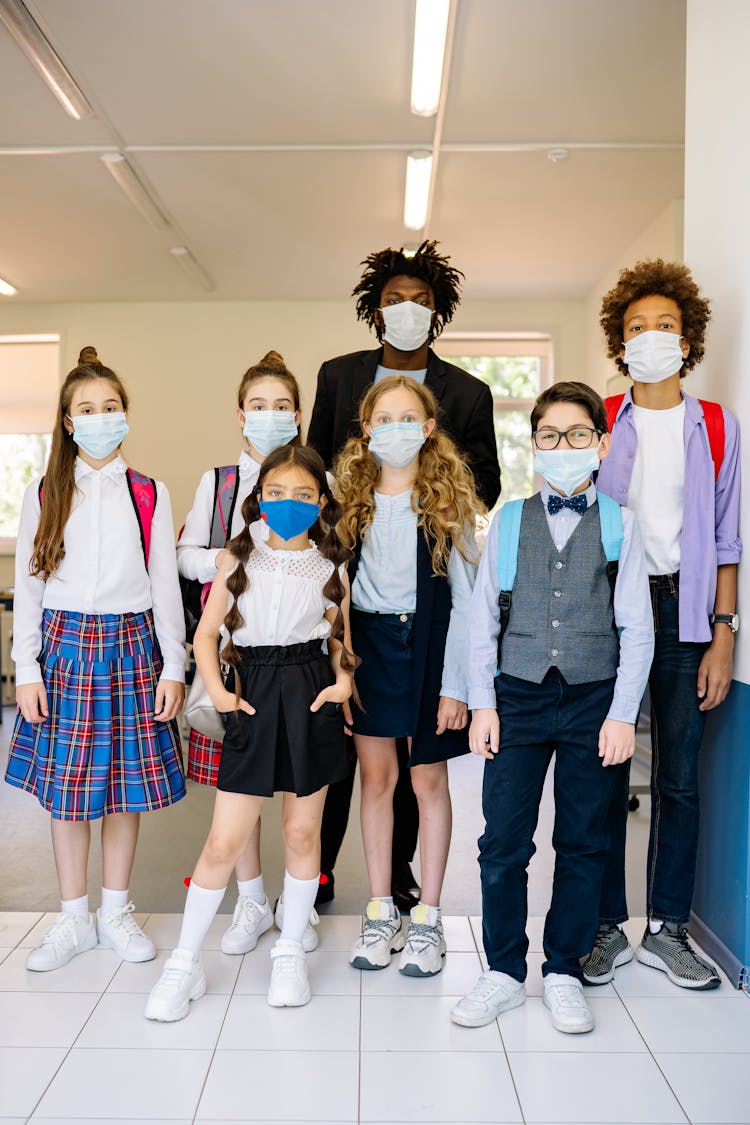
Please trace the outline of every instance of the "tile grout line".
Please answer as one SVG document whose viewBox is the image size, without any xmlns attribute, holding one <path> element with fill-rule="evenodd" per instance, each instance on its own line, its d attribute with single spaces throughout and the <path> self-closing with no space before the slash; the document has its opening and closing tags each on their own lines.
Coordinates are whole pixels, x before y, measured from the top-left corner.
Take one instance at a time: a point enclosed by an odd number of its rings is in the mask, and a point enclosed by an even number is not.
<svg viewBox="0 0 750 1125">
<path fill-rule="evenodd" d="M 247 954 L 242 954 L 238 970 L 230 993 L 225 1012 L 223 1016 L 219 1027 L 214 1046 L 211 1052 L 211 1057 L 197 1098 L 194 1112 L 192 1116 L 192 1123 L 195 1125 L 200 1106 L 217 1051 L 222 1032 L 227 1019 L 231 1003 L 235 996 L 237 986 Z"/>
<path fill-rule="evenodd" d="M 363 1032 L 363 972 L 359 970 L 359 1032 L 358 1049 L 357 1072 L 357 1097 L 356 1118 L 358 1125 L 361 1125 L 362 1099 L 362 1066 L 363 1044 L 362 1040 Z"/>
<path fill-rule="evenodd" d="M 653 1061 L 666 1084 L 689 1125 L 692 1125 L 691 1119 L 681 1101 L 651 1049 L 649 1044 L 624 999 L 617 989 L 614 977 L 612 983 L 619 1000 L 627 1015 L 645 1046 L 649 1056 Z"/>
</svg>

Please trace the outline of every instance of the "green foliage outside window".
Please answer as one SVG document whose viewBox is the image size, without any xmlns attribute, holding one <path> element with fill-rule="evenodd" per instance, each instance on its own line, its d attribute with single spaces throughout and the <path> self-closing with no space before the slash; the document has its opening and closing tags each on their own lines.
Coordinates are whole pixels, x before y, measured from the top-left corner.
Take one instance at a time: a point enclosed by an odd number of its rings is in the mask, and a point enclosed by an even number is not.
<svg viewBox="0 0 750 1125">
<path fill-rule="evenodd" d="M 47 462 L 50 446 L 50 435 L 34 434 L 30 435 L 0 435 L 0 538 L 15 538 L 17 534 L 22 500 L 25 489 L 33 478 L 42 474 Z"/>
</svg>

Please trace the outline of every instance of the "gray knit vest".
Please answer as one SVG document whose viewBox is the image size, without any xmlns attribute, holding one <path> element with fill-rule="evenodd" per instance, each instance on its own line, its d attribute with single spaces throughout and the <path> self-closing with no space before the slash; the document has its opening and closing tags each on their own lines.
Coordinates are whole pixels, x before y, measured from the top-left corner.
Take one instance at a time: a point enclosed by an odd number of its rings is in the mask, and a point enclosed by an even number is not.
<svg viewBox="0 0 750 1125">
<path fill-rule="evenodd" d="M 551 536 L 541 495 L 537 494 L 524 503 L 521 523 L 517 575 L 513 589 L 509 623 L 502 642 L 501 672 L 535 683 L 541 683 L 550 667 L 557 667 L 569 684 L 587 683 L 615 677 L 618 665 L 619 645 L 611 601 L 611 592 L 601 540 L 598 503 L 587 508 L 562 552 L 558 552 Z"/>
</svg>

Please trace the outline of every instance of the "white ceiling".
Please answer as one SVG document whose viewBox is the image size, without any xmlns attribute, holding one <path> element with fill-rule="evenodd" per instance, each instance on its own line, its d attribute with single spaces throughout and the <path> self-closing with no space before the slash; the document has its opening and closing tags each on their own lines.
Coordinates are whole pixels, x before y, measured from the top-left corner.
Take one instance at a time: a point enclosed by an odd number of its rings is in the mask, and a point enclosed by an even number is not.
<svg viewBox="0 0 750 1125">
<path fill-rule="evenodd" d="M 414 0 L 28 0 L 29 7 L 98 113 L 78 123 L 67 116 L 0 24 L 0 274 L 19 287 L 18 300 L 332 299 L 348 296 L 367 251 L 415 240 L 402 224 L 405 160 L 408 149 L 432 147 L 435 122 L 408 112 Z M 666 204 L 683 193 L 685 0 L 456 0 L 456 25 L 432 215 L 426 234 L 440 240 L 466 275 L 465 296 L 478 298 L 580 297 Z M 156 233 L 142 219 L 100 162 L 101 150 L 123 150 L 171 219 L 172 230 Z M 180 271 L 167 249 L 187 244 L 216 284 L 208 295 Z M 569 159 L 553 165 L 545 150 L 569 145 Z M 55 154 L 18 152 L 33 147 L 58 147 Z M 305 152 L 288 146 L 336 146 Z"/>
</svg>

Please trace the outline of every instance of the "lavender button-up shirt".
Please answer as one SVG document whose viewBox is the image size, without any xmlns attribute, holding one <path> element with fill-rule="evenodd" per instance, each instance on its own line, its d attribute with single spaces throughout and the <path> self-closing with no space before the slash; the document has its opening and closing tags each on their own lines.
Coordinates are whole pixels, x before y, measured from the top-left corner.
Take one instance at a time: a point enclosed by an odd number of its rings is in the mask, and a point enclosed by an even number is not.
<svg viewBox="0 0 750 1125">
<path fill-rule="evenodd" d="M 742 542 L 738 535 L 740 488 L 739 427 L 733 415 L 723 408 L 725 435 L 724 456 L 717 480 L 700 401 L 683 393 L 686 407 L 684 433 L 686 460 L 680 572 L 679 637 L 681 641 L 704 642 L 712 640 L 708 616 L 713 612 L 716 590 L 717 566 L 738 563 L 742 552 Z M 613 426 L 611 451 L 601 464 L 596 487 L 623 505 L 627 501 L 637 444 L 637 436 L 633 418 L 632 391 L 627 391 Z M 659 480 L 654 480 L 653 487 L 659 488 Z"/>
</svg>

